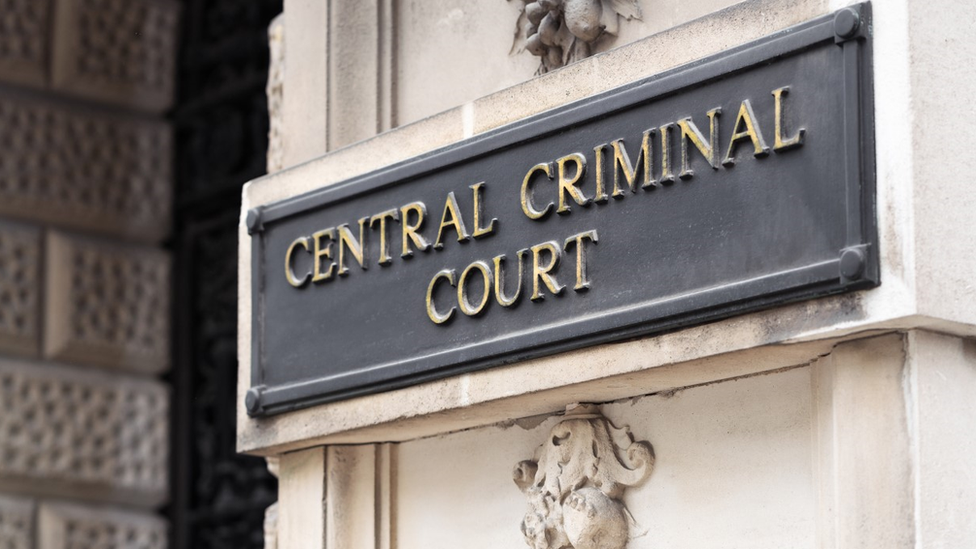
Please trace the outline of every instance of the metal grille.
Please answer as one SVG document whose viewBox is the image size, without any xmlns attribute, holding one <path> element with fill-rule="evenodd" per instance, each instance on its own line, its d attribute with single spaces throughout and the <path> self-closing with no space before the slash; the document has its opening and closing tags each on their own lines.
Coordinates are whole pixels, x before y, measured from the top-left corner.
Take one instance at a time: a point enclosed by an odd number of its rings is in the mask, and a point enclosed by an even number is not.
<svg viewBox="0 0 976 549">
<path fill-rule="evenodd" d="M 281 0 L 184 0 L 177 105 L 172 114 L 176 135 L 176 202 L 173 246 L 176 254 L 173 389 L 173 490 L 169 512 L 173 525 L 171 546 L 177 548 L 223 548 L 242 549 L 263 547 L 263 512 L 276 498 L 276 480 L 267 471 L 264 460 L 235 453 L 237 238 L 236 231 L 242 183 L 264 173 L 268 125 L 265 87 L 268 66 L 267 25 L 282 10 Z"/>
</svg>

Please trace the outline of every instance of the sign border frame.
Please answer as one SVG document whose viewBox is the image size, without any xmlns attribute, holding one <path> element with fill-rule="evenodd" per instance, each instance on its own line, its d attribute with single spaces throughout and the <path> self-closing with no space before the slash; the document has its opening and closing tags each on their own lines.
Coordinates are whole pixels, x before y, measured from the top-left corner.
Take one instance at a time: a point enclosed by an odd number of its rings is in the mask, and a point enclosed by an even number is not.
<svg viewBox="0 0 976 549">
<path fill-rule="evenodd" d="M 880 285 L 875 193 L 874 104 L 870 3 L 861 3 L 824 15 L 756 40 L 597 95 L 546 111 L 439 149 L 342 182 L 250 210 L 245 218 L 251 241 L 252 300 L 251 381 L 244 403 L 250 417 L 263 417 L 353 397 L 387 391 L 455 375 L 603 343 L 649 335 L 787 303 Z M 483 350 L 470 359 L 472 346 L 446 351 L 433 356 L 455 356 L 459 359 L 450 364 L 364 384 L 348 380 L 363 370 L 267 388 L 263 383 L 264 277 L 261 268 L 264 253 L 261 235 L 266 224 L 382 189 L 527 142 L 584 122 L 699 85 L 830 42 L 843 48 L 845 166 L 847 198 L 847 243 L 835 259 L 650 303 L 628 311 L 631 316 L 647 316 L 648 307 L 658 311 L 652 320 L 619 320 L 623 312 L 611 310 L 552 328 L 585 333 L 560 336 L 557 343 L 522 344 L 534 332 L 522 332 L 475 345 Z M 432 358 L 425 355 L 372 368 L 421 363 Z M 849 28 L 852 14 L 856 26 Z"/>
</svg>

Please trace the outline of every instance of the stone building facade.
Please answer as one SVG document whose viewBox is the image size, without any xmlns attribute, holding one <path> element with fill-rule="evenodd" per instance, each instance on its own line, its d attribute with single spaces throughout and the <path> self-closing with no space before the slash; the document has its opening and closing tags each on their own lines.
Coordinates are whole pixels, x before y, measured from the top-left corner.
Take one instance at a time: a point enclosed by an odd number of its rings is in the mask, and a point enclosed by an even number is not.
<svg viewBox="0 0 976 549">
<path fill-rule="evenodd" d="M 238 448 L 280 462 L 277 522 L 269 521 L 269 540 L 286 549 L 482 547 L 587 548 L 851 548 L 968 547 L 976 532 L 965 511 L 976 502 L 976 485 L 971 478 L 976 379 L 974 294 L 976 269 L 967 235 L 976 223 L 966 161 L 973 116 L 968 96 L 976 80 L 969 58 L 976 48 L 969 25 L 976 17 L 971 2 L 887 0 L 871 4 L 874 125 L 880 284 L 877 288 L 793 303 L 660 334 L 590 347 L 256 418 L 260 393 L 251 391 L 252 347 L 260 326 L 251 240 L 261 224 L 261 208 L 373 172 L 639 80 L 661 74 L 815 18 L 835 17 L 839 43 L 849 32 L 853 2 L 834 0 L 605 1 L 595 38 L 584 27 L 545 41 L 532 39 L 546 27 L 532 9 L 569 14 L 571 2 L 375 0 L 357 2 L 286 0 L 282 21 L 283 66 L 273 86 L 274 164 L 282 169 L 245 187 L 240 230 Z"/>
<path fill-rule="evenodd" d="M 160 245 L 170 233 L 173 201 L 172 130 L 163 113 L 173 104 L 180 5 L 166 0 L 12 0 L 3 3 L 0 27 L 0 250 L 0 545 L 14 549 L 88 547 L 113 548 L 166 548 L 168 523 L 157 513 L 169 494 L 169 386 L 159 378 L 170 368 L 171 255 Z"/>
<path fill-rule="evenodd" d="M 0 360 L 0 549 L 218 547 L 279 547 L 285 549 L 395 549 L 456 547 L 627 548 L 967 548 L 975 537 L 973 466 L 976 376 L 976 265 L 970 241 L 976 203 L 966 169 L 972 139 L 976 7 L 962 0 L 876 0 L 869 9 L 848 0 L 284 0 L 284 12 L 266 31 L 272 65 L 254 68 L 255 37 L 232 29 L 260 21 L 260 50 L 275 2 L 203 3 L 168 0 L 0 0 Z M 502 130 L 512 124 L 674 70 L 817 18 L 832 18 L 839 44 L 858 31 L 872 39 L 875 204 L 880 285 L 564 351 L 261 417 L 251 384 L 256 306 L 252 237 L 263 207 Z M 181 40 L 190 46 L 197 94 L 178 99 Z M 188 279 L 197 293 L 224 307 L 218 318 L 185 311 Z M 252 97 L 266 91 L 271 124 L 262 125 L 265 102 Z M 188 334 L 200 340 L 183 348 L 173 342 Z M 274 506 L 273 485 L 263 460 L 280 481 Z M 227 373 L 240 362 L 236 388 Z"/>
</svg>

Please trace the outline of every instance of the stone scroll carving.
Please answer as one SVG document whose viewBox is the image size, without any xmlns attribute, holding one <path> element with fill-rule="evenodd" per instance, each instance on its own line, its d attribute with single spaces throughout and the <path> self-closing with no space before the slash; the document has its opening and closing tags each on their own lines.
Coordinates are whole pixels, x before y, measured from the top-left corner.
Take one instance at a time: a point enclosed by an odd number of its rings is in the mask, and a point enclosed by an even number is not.
<svg viewBox="0 0 976 549">
<path fill-rule="evenodd" d="M 632 518 L 621 499 L 626 488 L 642 482 L 651 472 L 654 462 L 653 450 L 649 442 L 635 442 L 628 428 L 617 428 L 594 406 L 579 406 L 569 412 L 552 430 L 547 441 L 538 448 L 535 458 L 517 463 L 513 473 L 514 481 L 527 497 L 528 507 L 521 528 L 527 544 L 533 549 L 622 549 L 627 545 Z"/>
<path fill-rule="evenodd" d="M 606 36 L 616 36 L 619 29 L 619 18 L 642 20 L 642 14 L 637 0 L 522 0 L 525 4 L 516 25 L 514 42 L 510 53 L 516 54 L 526 51 L 542 59 L 538 72 L 542 74 L 589 56 L 596 42 Z"/>
</svg>

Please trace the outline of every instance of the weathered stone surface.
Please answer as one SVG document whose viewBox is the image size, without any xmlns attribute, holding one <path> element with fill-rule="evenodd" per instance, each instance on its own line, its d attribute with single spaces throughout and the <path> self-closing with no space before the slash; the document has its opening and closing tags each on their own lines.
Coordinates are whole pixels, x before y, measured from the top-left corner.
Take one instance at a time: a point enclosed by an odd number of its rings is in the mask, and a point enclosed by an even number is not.
<svg viewBox="0 0 976 549">
<path fill-rule="evenodd" d="M 32 500 L 14 497 L 0 496 L 0 549 L 34 549 L 34 504 Z"/>
<path fill-rule="evenodd" d="M 292 549 L 325 549 L 326 516 L 322 503 L 328 501 L 326 487 L 326 457 L 327 451 L 325 447 L 317 447 L 305 450 L 282 455 L 280 460 L 278 509 L 277 542 L 280 547 Z"/>
<path fill-rule="evenodd" d="M 41 504 L 38 515 L 39 549 L 163 549 L 167 548 L 166 521 L 156 516 L 128 512 L 101 510 L 58 503 L 60 504 Z"/>
<path fill-rule="evenodd" d="M 111 243 L 53 232 L 49 234 L 47 245 L 47 290 L 45 324 L 45 357 L 98 366 L 110 367 L 145 373 L 157 373 L 166 369 L 169 361 L 169 339 L 170 261 L 167 253 L 156 248 Z"/>
<path fill-rule="evenodd" d="M 819 449 L 813 430 L 814 398 L 810 367 L 800 367 L 774 374 L 753 376 L 600 405 L 602 414 L 615 426 L 629 426 L 636 440 L 652 442 L 656 458 L 653 472 L 644 482 L 626 488 L 621 502 L 627 507 L 628 549 L 717 549 L 738 546 L 744 549 L 816 548 L 825 537 L 817 538 L 817 470 L 814 459 Z M 539 490 L 546 491 L 546 484 L 582 491 L 600 501 L 595 482 L 570 479 L 604 470 L 628 454 L 608 455 L 593 462 L 576 436 L 587 431 L 565 425 L 568 415 L 555 414 L 399 443 L 394 526 L 397 549 L 427 549 L 433 547 L 526 548 L 518 523 L 526 509 L 526 495 L 509 482 L 514 461 L 533 456 L 541 441 L 562 455 L 553 460 L 560 477 L 555 484 L 548 475 Z M 553 511 L 573 511 L 574 498 L 569 494 L 564 501 L 554 501 Z M 602 516 L 608 507 L 597 503 L 593 506 L 594 518 Z M 854 545 L 866 548 L 901 546 L 895 545 Z M 472 530 L 478 532 L 476 544 L 470 544 Z M 328 499 L 332 507 L 342 504 Z"/>
<path fill-rule="evenodd" d="M 283 135 L 283 114 L 282 110 L 284 90 L 285 58 L 284 45 L 284 14 L 274 18 L 268 28 L 268 38 L 270 54 L 270 64 L 266 90 L 268 101 L 269 128 L 266 170 L 271 173 L 281 170 L 284 166 Z"/>
<path fill-rule="evenodd" d="M 266 508 L 263 526 L 264 540 L 264 549 L 278 549 L 278 526 L 279 516 L 278 503 L 277 501 Z M 278 479 L 280 466 L 280 457 L 271 457 L 266 459 L 268 470 Z"/>
<path fill-rule="evenodd" d="M 173 98 L 179 4 L 164 0 L 57 0 L 54 34 L 52 70 L 52 85 L 59 90 L 98 100 L 127 105 L 156 112 L 164 110 L 170 106 Z"/>
<path fill-rule="evenodd" d="M 105 115 L 91 109 L 80 111 L 10 93 L 0 94 L 0 188 L 0 214 L 124 236 L 132 239 L 158 241 L 168 234 L 172 199 L 171 169 L 171 134 L 167 124 L 140 118 Z"/>
<path fill-rule="evenodd" d="M 41 235 L 37 228 L 24 225 L 0 221 L 0 352 L 30 356 L 36 355 L 39 347 L 39 306 L 41 287 L 37 284 L 41 254 Z"/>
<path fill-rule="evenodd" d="M 0 80 L 22 84 L 43 85 L 46 78 L 46 63 L 48 48 L 48 30 L 50 22 L 50 3 L 42 0 L 0 0 L 0 72 Z"/>
<path fill-rule="evenodd" d="M 42 495 L 79 496 L 92 500 L 128 502 L 138 506 L 154 506 L 164 501 L 167 493 L 168 461 L 168 399 L 166 386 L 159 382 L 55 366 L 1 361 L 0 366 L 0 490 Z"/>
</svg>

